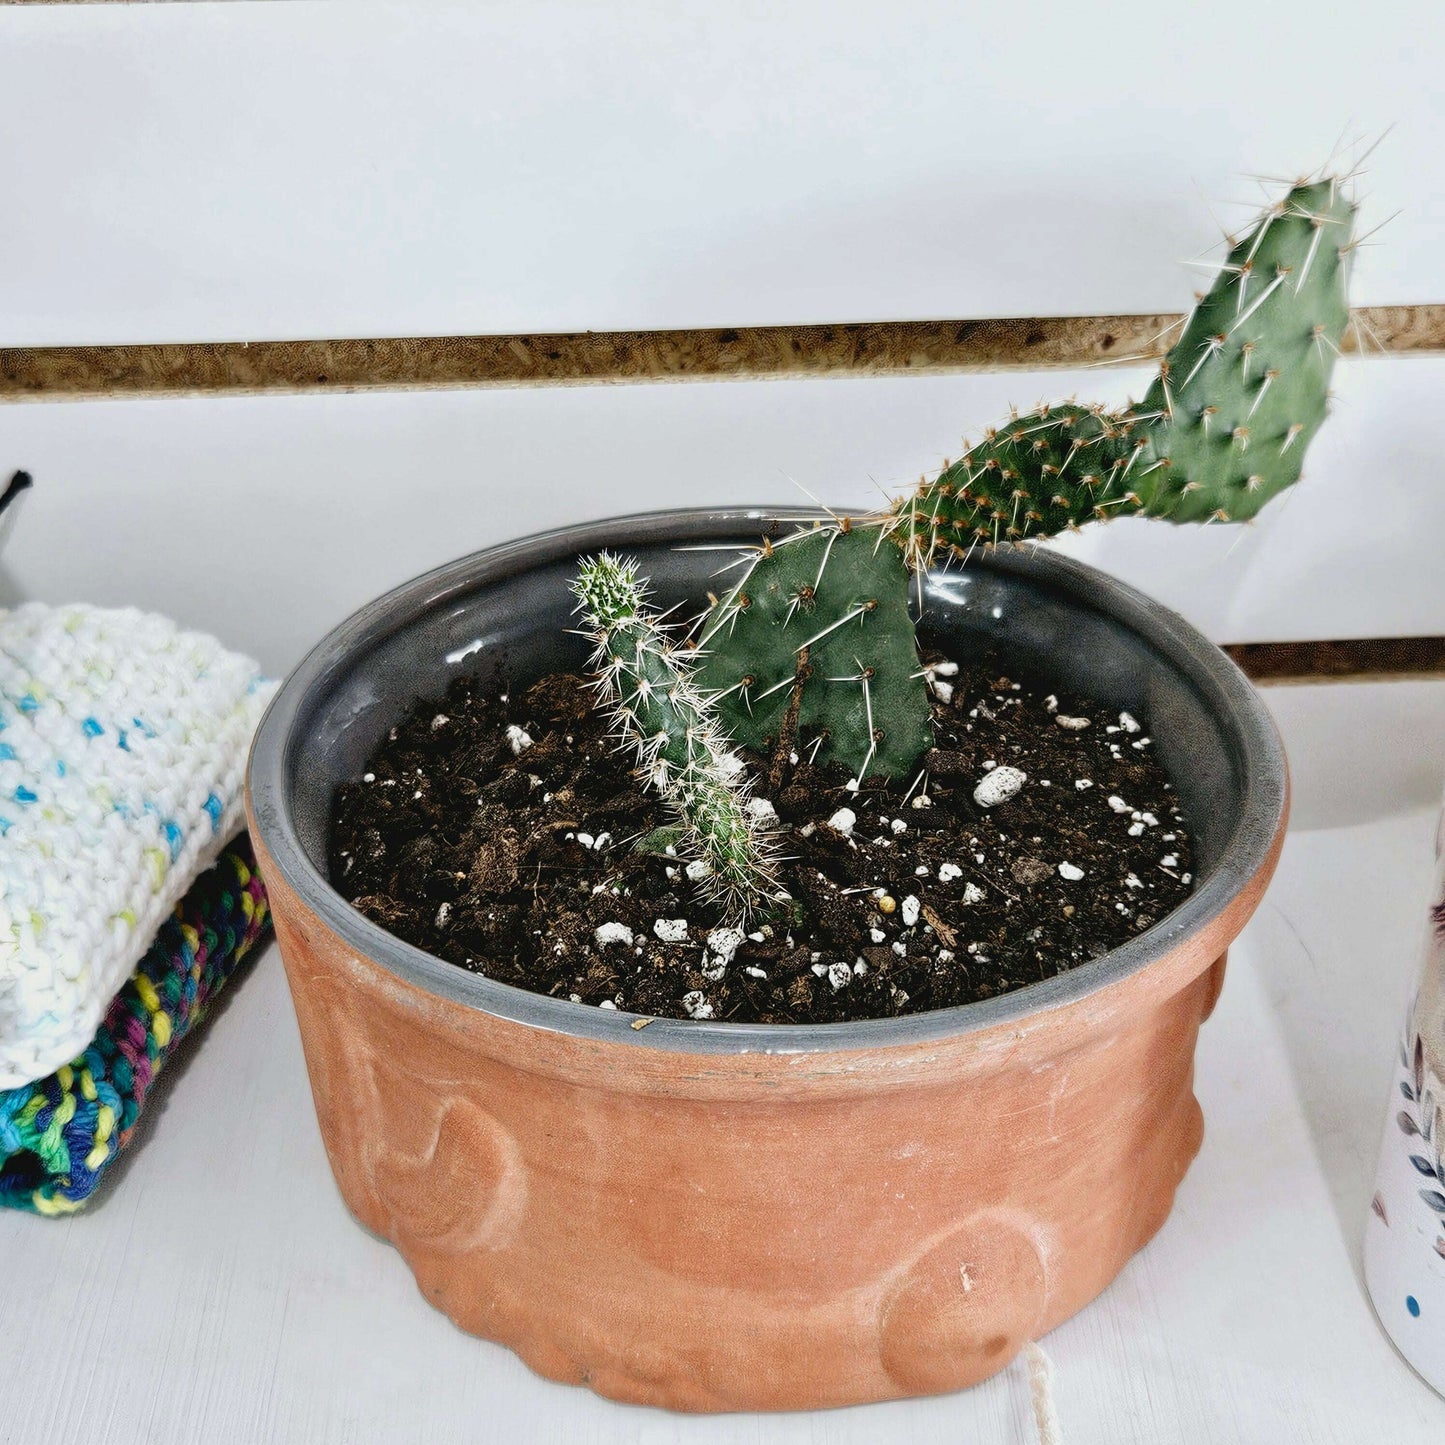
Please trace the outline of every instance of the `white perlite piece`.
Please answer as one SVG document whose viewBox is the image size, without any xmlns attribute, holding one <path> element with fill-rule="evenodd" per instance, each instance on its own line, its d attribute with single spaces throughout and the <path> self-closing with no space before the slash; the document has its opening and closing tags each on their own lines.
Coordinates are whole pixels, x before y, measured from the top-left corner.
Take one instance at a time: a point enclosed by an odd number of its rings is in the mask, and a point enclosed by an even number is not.
<svg viewBox="0 0 1445 1445">
<path fill-rule="evenodd" d="M 765 827 L 777 824 L 779 820 L 775 807 L 770 799 L 759 797 L 755 797 L 748 800 L 745 810 L 754 823 L 760 827 Z"/>
<path fill-rule="evenodd" d="M 697 882 L 708 876 L 712 871 L 710 864 L 704 859 L 699 859 L 688 863 L 684 870 L 687 878 L 693 882 Z"/>
<path fill-rule="evenodd" d="M 660 940 L 667 943 L 679 943 L 685 941 L 688 935 L 688 924 L 685 918 L 676 919 L 658 919 L 654 922 L 653 931 Z"/>
<path fill-rule="evenodd" d="M 916 925 L 920 916 L 921 906 L 919 899 L 913 895 L 907 895 L 902 902 L 900 910 L 904 926 L 911 927 Z"/>
<path fill-rule="evenodd" d="M 948 882 L 962 876 L 962 870 L 958 865 L 951 863 L 943 863 L 938 870 L 938 877 L 941 882 Z"/>
<path fill-rule="evenodd" d="M 519 755 L 533 745 L 534 740 L 523 728 L 512 723 L 506 727 L 506 738 L 515 756 Z"/>
<path fill-rule="evenodd" d="M 844 807 L 839 809 L 827 820 L 829 826 L 844 837 L 850 836 L 857 821 L 855 812 L 851 808 Z"/>
<path fill-rule="evenodd" d="M 847 986 L 851 981 L 853 975 L 850 966 L 845 962 L 840 961 L 829 965 L 826 972 L 830 984 L 835 992 Z"/>
<path fill-rule="evenodd" d="M 1141 725 L 1129 712 L 1125 711 L 1119 714 L 1119 724 L 1127 733 L 1135 734 L 1141 731 Z"/>
<path fill-rule="evenodd" d="M 707 947 L 724 967 L 731 963 L 745 936 L 742 929 L 735 927 L 719 927 L 710 931 L 706 939 Z"/>
<path fill-rule="evenodd" d="M 1107 800 L 1109 806 L 1115 813 L 1130 813 L 1132 810 L 1129 804 L 1118 795 L 1111 795 Z"/>
<path fill-rule="evenodd" d="M 992 808 L 1014 797 L 1022 788 L 1028 777 L 1023 771 L 1011 766 L 1004 765 L 994 768 L 978 783 L 972 795 L 975 803 L 984 808 Z"/>
<path fill-rule="evenodd" d="M 625 924 L 618 921 L 602 923 L 594 932 L 594 941 L 599 949 L 604 949 L 611 945 L 619 944 L 630 947 L 634 944 L 635 936 L 632 929 Z"/>
<path fill-rule="evenodd" d="M 1064 861 L 1059 863 L 1058 870 L 1061 877 L 1068 881 L 1074 882 L 1082 880 L 1085 875 L 1085 870 L 1070 862 Z"/>
<path fill-rule="evenodd" d="M 448 725 L 450 721 L 449 716 L 443 713 L 438 713 L 432 720 L 430 726 L 430 730 L 434 733 L 439 731 Z"/>
<path fill-rule="evenodd" d="M 1075 788 L 1079 791 L 1085 791 L 1093 787 L 1095 783 L 1090 779 L 1082 778 L 1075 780 Z"/>
<path fill-rule="evenodd" d="M 933 676 L 931 680 L 932 691 L 944 705 L 951 703 L 954 693 L 954 685 Z"/>
<path fill-rule="evenodd" d="M 883 930 L 876 928 L 870 928 L 870 940 L 876 945 L 881 945 L 887 941 L 887 935 Z"/>
<path fill-rule="evenodd" d="M 1091 726 L 1091 719 L 1084 717 L 1072 716 L 1061 714 L 1055 714 L 1055 721 L 1058 726 L 1068 731 L 1081 731 Z"/>
<path fill-rule="evenodd" d="M 902 818 L 894 818 L 889 825 L 890 829 L 895 836 L 900 835 L 907 831 L 908 825 Z"/>
<path fill-rule="evenodd" d="M 983 889 L 976 884 L 970 883 L 965 886 L 962 902 L 966 905 L 973 905 L 984 901 L 986 895 Z"/>
<path fill-rule="evenodd" d="M 684 1008 L 688 1015 L 695 1020 L 709 1020 L 714 1018 L 714 1007 L 700 990 L 693 990 L 684 995 L 681 1001 Z"/>
</svg>

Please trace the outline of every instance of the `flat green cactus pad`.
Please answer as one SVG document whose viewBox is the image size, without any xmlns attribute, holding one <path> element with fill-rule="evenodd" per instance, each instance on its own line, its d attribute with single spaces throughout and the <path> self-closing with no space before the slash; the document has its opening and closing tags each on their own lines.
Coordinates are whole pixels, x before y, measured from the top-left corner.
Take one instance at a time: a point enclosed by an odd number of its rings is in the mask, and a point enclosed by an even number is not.
<svg viewBox="0 0 1445 1445">
<path fill-rule="evenodd" d="M 839 762 L 856 776 L 907 772 L 931 744 L 930 705 L 913 637 L 914 625 L 909 609 L 909 577 L 902 556 L 878 526 L 839 528 L 831 525 L 764 548 L 741 582 L 709 613 L 698 639 L 703 654 L 696 680 L 709 691 L 734 740 L 764 752 L 774 746 L 784 726 L 801 667 L 803 683 L 797 721 L 799 746 L 817 745 L 820 760 Z"/>
</svg>

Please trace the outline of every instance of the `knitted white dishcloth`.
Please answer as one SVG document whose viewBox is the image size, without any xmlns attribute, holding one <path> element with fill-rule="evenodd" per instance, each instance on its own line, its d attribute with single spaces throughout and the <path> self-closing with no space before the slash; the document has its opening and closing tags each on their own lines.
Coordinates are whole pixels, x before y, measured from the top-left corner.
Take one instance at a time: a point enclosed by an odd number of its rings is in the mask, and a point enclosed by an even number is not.
<svg viewBox="0 0 1445 1445">
<path fill-rule="evenodd" d="M 244 771 L 250 740 L 272 689 L 250 659 L 224 650 L 216 640 L 139 611 L 29 604 L 0 615 L 0 1090 L 48 1075 L 87 1048 L 109 1003 L 141 958 L 165 917 L 241 826 Z"/>
</svg>

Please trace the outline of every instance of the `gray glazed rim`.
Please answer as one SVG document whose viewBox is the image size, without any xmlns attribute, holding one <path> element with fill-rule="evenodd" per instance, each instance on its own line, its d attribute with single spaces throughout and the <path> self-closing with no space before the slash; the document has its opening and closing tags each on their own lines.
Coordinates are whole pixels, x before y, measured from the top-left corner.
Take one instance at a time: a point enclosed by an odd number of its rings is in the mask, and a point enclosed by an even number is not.
<svg viewBox="0 0 1445 1445">
<path fill-rule="evenodd" d="M 358 954 L 428 993 L 506 1020 L 583 1039 L 637 1048 L 699 1054 L 808 1054 L 924 1043 L 1012 1023 L 1078 1001 L 1148 967 L 1219 917 L 1269 859 L 1287 807 L 1288 784 L 1284 750 L 1271 718 L 1251 684 L 1225 654 L 1176 613 L 1097 569 L 1044 550 L 996 550 L 983 565 L 1045 586 L 1124 625 L 1197 689 L 1235 748 L 1243 769 L 1242 801 L 1221 856 L 1183 903 L 1149 929 L 1085 965 L 1009 993 L 969 1004 L 893 1018 L 824 1024 L 742 1024 L 656 1018 L 643 1030 L 630 1026 L 636 1015 L 544 996 L 468 972 L 388 934 L 347 903 L 309 856 L 298 835 L 288 777 L 307 741 L 302 719 L 313 699 L 335 685 L 353 663 L 422 613 L 539 566 L 606 547 L 677 546 L 749 535 L 770 523 L 809 524 L 821 516 L 815 509 L 743 507 L 675 509 L 613 518 L 533 534 L 463 557 L 399 586 L 361 608 L 318 643 L 289 676 L 272 701 L 253 740 L 247 783 L 255 828 L 272 864 L 301 901 Z"/>
</svg>

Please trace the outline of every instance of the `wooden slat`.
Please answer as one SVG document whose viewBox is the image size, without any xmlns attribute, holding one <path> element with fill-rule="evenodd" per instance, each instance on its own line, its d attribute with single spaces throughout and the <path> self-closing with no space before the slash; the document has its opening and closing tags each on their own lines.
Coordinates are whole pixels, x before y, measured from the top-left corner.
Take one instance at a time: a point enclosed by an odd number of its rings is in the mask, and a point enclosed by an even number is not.
<svg viewBox="0 0 1445 1445">
<path fill-rule="evenodd" d="M 1140 315 L 891 322 L 533 335 L 0 348 L 0 401 L 54 400 L 622 383 L 666 380 L 1029 371 L 1150 361 L 1163 353 L 1179 315 Z M 1427 354 L 1445 351 L 1445 304 L 1358 308 L 1345 348 L 1380 354 Z"/>
<path fill-rule="evenodd" d="M 1235 644 L 1224 649 L 1257 685 L 1296 685 L 1335 682 L 1367 682 L 1445 678 L 1445 636 L 1429 636 L 1284 643 Z"/>
</svg>

